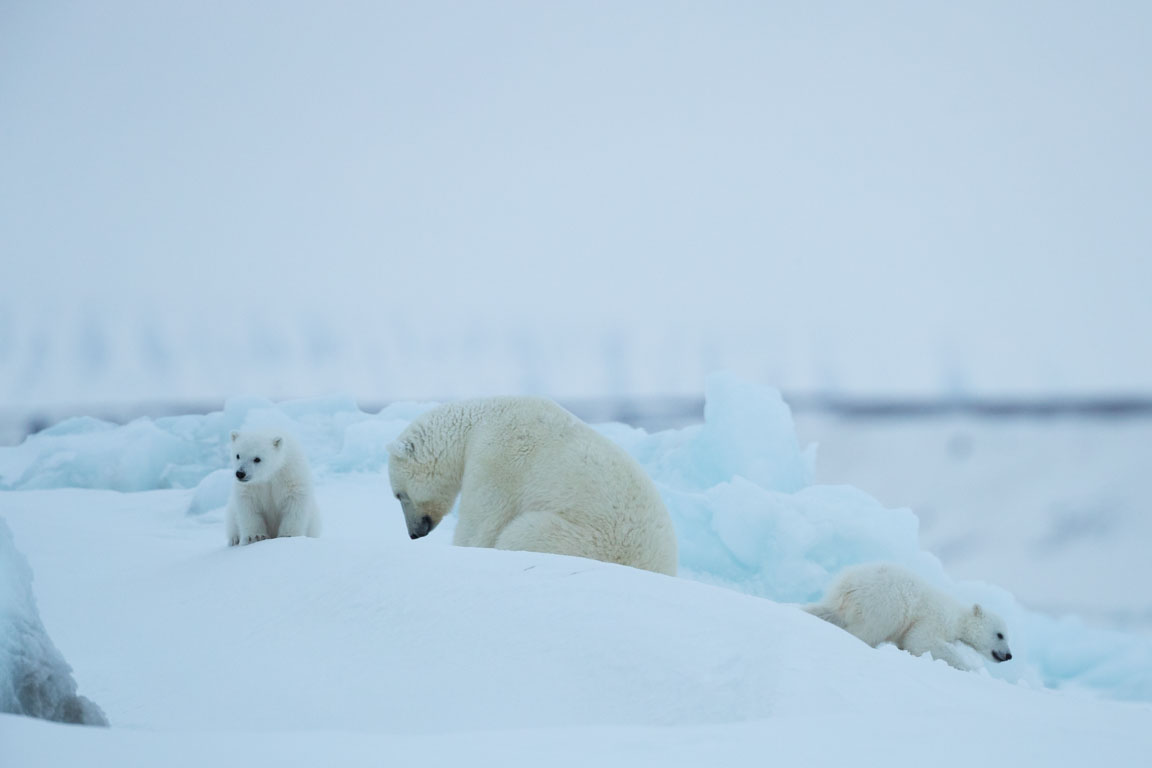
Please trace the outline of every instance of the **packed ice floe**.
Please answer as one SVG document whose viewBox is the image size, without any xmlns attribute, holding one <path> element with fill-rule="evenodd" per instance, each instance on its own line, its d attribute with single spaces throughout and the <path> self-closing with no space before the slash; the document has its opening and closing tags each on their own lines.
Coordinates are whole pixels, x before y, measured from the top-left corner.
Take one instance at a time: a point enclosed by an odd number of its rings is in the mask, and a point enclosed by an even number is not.
<svg viewBox="0 0 1152 768">
<path fill-rule="evenodd" d="M 990 675 L 1037 686 L 1087 690 L 1119 699 L 1152 700 L 1152 637 L 1090 627 L 1074 617 L 1054 617 L 1028 610 L 1004 590 L 990 584 L 952 581 L 934 555 L 920 548 L 917 517 L 908 509 L 888 509 L 859 488 L 814 484 L 816 448 L 799 444 L 789 408 L 778 393 L 720 373 L 707 381 L 704 424 L 650 434 L 620 423 L 596 427 L 635 456 L 657 484 L 678 532 L 681 576 L 783 603 L 806 603 L 818 598 L 834 576 L 848 565 L 882 560 L 901 564 L 961 600 L 977 601 L 1002 615 L 1013 633 L 1014 662 L 988 667 Z M 129 491 L 194 488 L 187 514 L 197 516 L 225 505 L 232 481 L 226 472 L 228 435 L 232 429 L 278 427 L 292 431 L 304 446 L 319 483 L 339 483 L 342 477 L 386 471 L 388 445 L 415 416 L 432 407 L 431 403 L 396 403 L 374 414 L 361 411 L 352 399 L 335 397 L 278 403 L 253 398 L 230 400 L 222 411 L 203 415 L 138 420 L 121 427 L 88 418 L 71 419 L 34 435 L 17 447 L 0 449 L 0 490 L 83 488 Z"/>
</svg>

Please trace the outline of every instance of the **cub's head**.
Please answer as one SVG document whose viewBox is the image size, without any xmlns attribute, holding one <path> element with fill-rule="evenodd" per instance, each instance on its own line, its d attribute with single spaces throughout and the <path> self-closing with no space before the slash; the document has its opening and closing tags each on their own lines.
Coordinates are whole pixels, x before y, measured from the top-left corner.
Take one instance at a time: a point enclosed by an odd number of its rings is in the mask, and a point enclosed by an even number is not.
<svg viewBox="0 0 1152 768">
<path fill-rule="evenodd" d="M 248 432 L 232 431 L 230 444 L 233 468 L 238 482 L 247 484 L 264 482 L 270 479 L 283 465 L 285 454 L 284 440 L 279 434 L 267 432 Z"/>
<path fill-rule="evenodd" d="M 402 507 L 410 539 L 418 539 L 430 533 L 451 510 L 459 489 L 459 478 L 453 479 L 450 472 L 444 472 L 435 455 L 428 455 L 419 438 L 407 432 L 388 446 L 389 458 L 389 473 L 392 491 Z"/>
<path fill-rule="evenodd" d="M 985 610 L 978 604 L 974 604 L 971 609 L 970 626 L 969 634 L 972 640 L 972 645 L 979 651 L 998 663 L 1010 660 L 1012 656 L 1009 645 L 1006 626 L 1003 620 L 995 613 Z"/>
</svg>

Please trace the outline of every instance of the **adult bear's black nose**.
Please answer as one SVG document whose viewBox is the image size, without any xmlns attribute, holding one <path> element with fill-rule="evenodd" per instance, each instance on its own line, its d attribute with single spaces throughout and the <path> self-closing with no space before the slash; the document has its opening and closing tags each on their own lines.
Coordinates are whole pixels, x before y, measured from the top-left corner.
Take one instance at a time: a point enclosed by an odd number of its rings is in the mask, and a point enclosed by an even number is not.
<svg viewBox="0 0 1152 768">
<path fill-rule="evenodd" d="M 434 527 L 431 518 L 426 515 L 421 518 L 417 527 L 409 529 L 410 538 L 414 540 L 426 536 Z"/>
<path fill-rule="evenodd" d="M 242 470 L 237 470 L 235 474 L 237 479 L 240 480 L 244 480 L 246 476 L 246 473 Z"/>
</svg>

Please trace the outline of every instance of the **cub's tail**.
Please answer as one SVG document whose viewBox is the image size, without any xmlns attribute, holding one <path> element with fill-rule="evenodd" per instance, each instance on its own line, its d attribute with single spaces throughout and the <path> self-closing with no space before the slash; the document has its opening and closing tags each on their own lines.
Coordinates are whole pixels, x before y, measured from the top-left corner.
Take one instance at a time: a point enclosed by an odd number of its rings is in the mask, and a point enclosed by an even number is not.
<svg viewBox="0 0 1152 768">
<path fill-rule="evenodd" d="M 833 609 L 822 603 L 814 603 L 802 607 L 803 610 L 823 620 L 841 628 L 845 626 L 838 613 Z"/>
</svg>

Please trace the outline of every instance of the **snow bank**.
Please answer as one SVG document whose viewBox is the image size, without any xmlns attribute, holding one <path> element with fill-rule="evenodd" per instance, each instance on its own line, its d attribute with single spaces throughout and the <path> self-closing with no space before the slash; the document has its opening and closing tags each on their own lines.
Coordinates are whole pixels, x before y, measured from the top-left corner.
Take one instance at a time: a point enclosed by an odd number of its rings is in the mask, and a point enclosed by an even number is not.
<svg viewBox="0 0 1152 768">
<path fill-rule="evenodd" d="M 1016 661 L 989 668 L 994 676 L 1055 687 L 1085 688 L 1119 698 L 1152 700 L 1152 638 L 1090 628 L 1071 618 L 1057 619 L 1026 610 L 1008 592 L 986 584 L 953 582 L 936 557 L 920 548 L 917 517 L 908 509 L 887 509 L 858 488 L 813 484 L 816 450 L 798 443 L 790 410 L 777 393 L 719 373 L 707 382 L 705 424 L 652 434 L 617 423 L 598 427 L 632 454 L 654 478 L 668 506 L 679 535 L 682 576 L 782 602 L 814 601 L 838 571 L 851 564 L 880 560 L 900 563 L 961 598 L 981 602 L 1001 613 L 1009 624 Z M 277 404 L 261 400 L 232 400 L 217 414 L 136 421 L 121 428 L 88 419 L 71 419 L 0 452 L 0 489 L 75 487 L 132 490 L 196 487 L 188 512 L 200 515 L 225 504 L 229 487 L 225 474 L 227 432 L 243 426 L 281 425 L 299 436 L 321 481 L 335 482 L 353 473 L 380 473 L 386 466 L 386 444 L 430 404 L 395 403 L 376 414 L 363 413 L 349 398 L 330 398 Z"/>
<path fill-rule="evenodd" d="M 85 697 L 77 695 L 77 687 L 70 668 L 48 636 L 38 613 L 32 590 L 32 572 L 25 558 L 15 547 L 12 534 L 4 520 L 0 517 L 0 712 L 21 714 L 63 722 L 107 726 L 107 720 L 99 707 Z"/>
<path fill-rule="evenodd" d="M 843 766 L 882 753 L 888 766 L 935 766 L 1084 764 L 1135 765 L 1152 749 L 1148 705 L 1101 701 L 1011 685 L 887 648 L 877 650 L 795 608 L 727 590 L 611 564 L 537 553 L 452 548 L 429 537 L 416 542 L 383 536 L 383 516 L 361 509 L 381 485 L 360 479 L 345 484 L 339 495 L 361 498 L 361 508 L 335 518 L 325 539 L 278 539 L 243 548 L 223 548 L 216 531 L 178 513 L 172 493 L 150 512 L 121 494 L 94 494 L 101 518 L 59 505 L 58 494 L 34 493 L 12 522 L 35 562 L 96 543 L 120 562 L 95 562 L 83 584 L 45 588 L 44 603 L 66 613 L 61 634 L 84 639 L 75 662 L 94 672 L 99 691 L 120 729 L 66 729 L 23 718 L 0 718 L 0 753 L 11 765 L 379 765 L 461 765 L 684 766 L 758 764 L 768 756 L 785 764 Z M 47 509 L 68 523 L 68 536 L 57 536 L 42 520 Z M 150 540 L 150 551 L 133 545 L 129 530 Z"/>
</svg>

